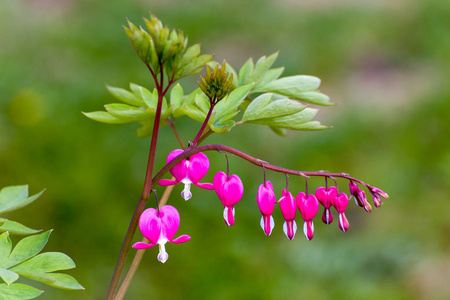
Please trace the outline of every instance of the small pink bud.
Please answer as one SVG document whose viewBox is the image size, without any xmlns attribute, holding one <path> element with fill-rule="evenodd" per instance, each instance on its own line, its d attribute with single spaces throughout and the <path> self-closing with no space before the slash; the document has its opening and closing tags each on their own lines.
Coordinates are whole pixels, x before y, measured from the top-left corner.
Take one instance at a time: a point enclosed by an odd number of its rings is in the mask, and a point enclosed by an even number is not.
<svg viewBox="0 0 450 300">
<path fill-rule="evenodd" d="M 372 194 L 374 193 L 379 195 L 379 196 L 384 198 L 387 199 L 389 197 L 387 193 L 380 189 L 375 187 L 370 187 L 370 190 Z"/>
<path fill-rule="evenodd" d="M 223 214 L 225 222 L 228 226 L 232 226 L 235 221 L 235 211 L 234 207 L 241 199 L 243 195 L 244 191 L 243 183 L 240 178 L 236 175 L 232 175 L 228 177 L 224 172 L 220 171 L 214 176 L 213 184 L 216 193 L 224 206 L 224 212 Z"/>
<path fill-rule="evenodd" d="M 357 205 L 364 208 L 367 212 L 371 212 L 372 210 L 372 208 L 368 201 L 364 191 L 360 189 L 356 183 L 351 181 L 350 182 L 349 184 L 350 188 L 350 192 L 351 194 L 354 198 Z"/>
<path fill-rule="evenodd" d="M 319 208 L 319 203 L 316 197 L 312 194 L 306 196 L 306 193 L 300 192 L 297 196 L 297 205 L 304 220 L 305 221 L 304 226 L 304 233 L 307 239 L 312 240 L 314 231 L 313 219 L 317 213 Z"/>
<path fill-rule="evenodd" d="M 268 236 L 270 235 L 274 227 L 274 220 L 272 216 L 276 201 L 275 193 L 274 193 L 272 185 L 270 181 L 266 181 L 265 184 L 261 184 L 258 190 L 257 197 L 257 201 L 260 211 L 262 215 L 261 219 L 260 224 L 265 234 Z"/>
<path fill-rule="evenodd" d="M 297 225 L 294 219 L 296 214 L 297 207 L 295 199 L 290 192 L 287 192 L 284 188 L 282 192 L 282 196 L 278 202 L 280 206 L 281 211 L 286 222 L 283 225 L 283 229 L 287 237 L 291 240 L 295 237 L 295 234 L 297 229 Z"/>
<path fill-rule="evenodd" d="M 331 224 L 333 220 L 333 216 L 330 209 L 333 199 L 337 197 L 337 191 L 336 187 L 332 186 L 327 189 L 323 187 L 318 188 L 316 191 L 316 196 L 318 200 L 324 207 L 324 211 L 322 216 L 322 220 L 326 225 Z"/>
</svg>

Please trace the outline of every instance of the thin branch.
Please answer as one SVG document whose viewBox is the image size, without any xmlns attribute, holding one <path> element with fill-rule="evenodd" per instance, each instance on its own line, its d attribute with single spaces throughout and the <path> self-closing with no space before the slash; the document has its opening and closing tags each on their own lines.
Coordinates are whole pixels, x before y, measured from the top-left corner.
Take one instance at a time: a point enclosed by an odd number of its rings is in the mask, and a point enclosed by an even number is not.
<svg viewBox="0 0 450 300">
<path fill-rule="evenodd" d="M 182 149 L 185 150 L 186 148 L 178 132 L 175 127 L 173 122 L 168 119 L 166 119 L 166 122 L 172 130 L 176 137 Z"/>
</svg>

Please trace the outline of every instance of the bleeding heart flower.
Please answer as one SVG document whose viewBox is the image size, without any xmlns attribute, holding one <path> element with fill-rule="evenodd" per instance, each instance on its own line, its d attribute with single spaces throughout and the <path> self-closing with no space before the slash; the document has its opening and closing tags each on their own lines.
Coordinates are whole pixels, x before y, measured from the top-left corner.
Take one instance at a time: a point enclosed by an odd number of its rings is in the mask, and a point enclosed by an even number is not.
<svg viewBox="0 0 450 300">
<path fill-rule="evenodd" d="M 297 206 L 295 198 L 293 197 L 291 193 L 283 189 L 282 193 L 282 197 L 278 201 L 281 210 L 285 221 L 283 225 L 283 230 L 287 237 L 291 240 L 295 237 L 295 234 L 297 230 L 297 225 L 294 219 L 296 214 Z"/>
<path fill-rule="evenodd" d="M 364 191 L 360 189 L 356 183 L 352 181 L 349 182 L 350 191 L 351 195 L 355 198 L 355 202 L 358 206 L 363 207 L 367 212 L 371 212 L 372 211 L 372 207 L 371 206 L 367 200 L 366 196 Z"/>
<path fill-rule="evenodd" d="M 232 175 L 228 177 L 224 172 L 220 171 L 215 174 L 213 181 L 214 190 L 215 190 L 219 198 L 224 206 L 224 210 L 223 215 L 225 222 L 228 226 L 232 226 L 235 221 L 235 210 L 234 206 L 240 201 L 243 195 L 244 191 L 243 183 L 240 178 L 236 175 Z"/>
<path fill-rule="evenodd" d="M 332 206 L 332 202 L 335 197 L 337 197 L 337 191 L 336 187 L 332 186 L 331 187 L 325 188 L 326 187 L 321 187 L 317 189 L 315 194 L 317 199 L 324 207 L 324 211 L 322 217 L 322 221 L 327 225 L 332 223 L 333 219 L 333 217 L 330 208 Z"/>
<path fill-rule="evenodd" d="M 349 201 L 348 197 L 345 193 L 341 193 L 333 200 L 332 204 L 336 209 L 339 214 L 339 227 L 342 231 L 346 232 L 349 228 L 349 224 L 347 219 L 345 215 L 345 211 L 347 207 Z"/>
<path fill-rule="evenodd" d="M 183 160 L 171 168 L 170 172 L 175 178 L 175 180 L 164 179 L 159 181 L 159 184 L 163 186 L 173 185 L 181 182 L 185 185 L 184 189 L 181 194 L 185 200 L 189 200 L 192 196 L 190 189 L 191 184 L 195 185 L 202 188 L 211 190 L 214 189 L 213 184 L 209 183 L 201 183 L 199 182 L 206 174 L 209 168 L 209 161 L 206 155 L 200 152 L 199 152 Z M 167 163 L 168 163 L 184 151 L 181 149 L 175 149 L 168 155 L 167 159 Z"/>
<path fill-rule="evenodd" d="M 139 222 L 139 228 L 143 236 L 150 241 L 150 243 L 138 242 L 133 245 L 133 248 L 138 249 L 144 249 L 152 247 L 159 243 L 159 253 L 157 257 L 162 263 L 166 262 L 168 258 L 168 254 L 165 249 L 165 245 L 167 242 L 178 243 L 182 243 L 188 241 L 191 237 L 187 235 L 183 235 L 175 239 L 174 238 L 179 226 L 180 220 L 179 214 L 175 207 L 169 205 L 165 205 L 158 212 L 156 209 L 152 208 L 147 209 L 141 214 Z"/>
<path fill-rule="evenodd" d="M 273 187 L 270 181 L 266 181 L 265 183 L 260 185 L 258 190 L 257 197 L 257 201 L 260 211 L 262 215 L 261 219 L 260 224 L 265 234 L 268 236 L 270 235 L 274 227 L 274 220 L 272 215 L 275 206 L 276 200 L 275 194 L 273 190 Z"/>
<path fill-rule="evenodd" d="M 297 196 L 297 205 L 303 218 L 305 222 L 303 227 L 304 233 L 307 239 L 312 240 L 314 231 L 313 219 L 317 213 L 319 208 L 319 203 L 317 199 L 313 194 L 309 194 L 307 197 L 305 193 L 301 192 Z"/>
</svg>

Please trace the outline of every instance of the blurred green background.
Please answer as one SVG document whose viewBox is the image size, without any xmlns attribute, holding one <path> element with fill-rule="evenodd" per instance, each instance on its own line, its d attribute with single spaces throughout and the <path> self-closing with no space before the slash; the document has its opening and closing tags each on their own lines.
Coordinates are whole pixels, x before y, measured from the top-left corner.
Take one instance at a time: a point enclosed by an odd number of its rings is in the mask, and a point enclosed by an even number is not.
<svg viewBox="0 0 450 300">
<path fill-rule="evenodd" d="M 246 190 L 243 200 L 236 207 L 237 223 L 229 229 L 222 220 L 223 207 L 214 193 L 194 187 L 192 200 L 185 202 L 179 195 L 183 187 L 177 186 L 169 202 L 178 208 L 181 215 L 179 234 L 189 234 L 193 238 L 186 244 L 166 246 L 171 258 L 164 265 L 156 260 L 157 249 L 148 250 L 125 299 L 450 299 L 450 81 L 450 2 L 438 0 L 410 1 L 296 0 L 256 1 L 218 0 L 214 1 L 82 0 L 12 0 L 0 2 L 0 186 L 29 184 L 31 193 L 48 188 L 39 200 L 23 210 L 7 216 L 34 228 L 55 229 L 45 251 L 64 251 L 76 261 L 77 269 L 69 271 L 86 287 L 86 291 L 70 292 L 37 285 L 46 290 L 41 299 L 101 299 L 105 295 L 128 224 L 142 188 L 150 139 L 140 140 L 135 135 L 136 125 L 104 125 L 85 118 L 80 111 L 101 110 L 103 104 L 115 102 L 103 85 L 127 87 L 129 81 L 152 88 L 149 73 L 134 52 L 122 28 L 126 17 L 140 25 L 150 10 L 171 28 L 181 28 L 193 43 L 202 42 L 203 53 L 215 53 L 217 61 L 225 60 L 238 69 L 248 57 L 256 58 L 281 50 L 276 66 L 287 66 L 284 75 L 309 74 L 322 78 L 322 89 L 338 106 L 322 108 L 317 118 L 334 129 L 317 132 L 290 132 L 286 138 L 276 136 L 266 127 L 250 125 L 233 129 L 229 134 L 210 136 L 209 142 L 225 143 L 278 165 L 296 169 L 347 172 L 387 191 L 390 196 L 383 207 L 369 214 L 352 204 L 348 208 L 350 231 L 342 233 L 335 222 L 329 227 L 316 220 L 314 241 L 307 242 L 300 229 L 292 242 L 283 235 L 281 212 L 275 211 L 275 231 L 267 238 L 259 226 L 260 214 L 255 200 L 257 188 L 263 179 L 261 170 L 236 158 L 230 158 L 231 170 L 243 179 Z M 157 154 L 157 168 L 163 166 L 166 155 L 178 144 L 166 126 L 161 132 Z M 184 117 L 178 125 L 184 141 L 192 139 L 201 125 Z M 219 153 L 208 153 L 212 167 L 204 181 L 211 182 L 214 172 L 225 169 L 225 158 Z M 268 172 L 279 198 L 284 184 L 284 176 Z M 304 181 L 291 176 L 290 187 L 295 193 L 303 189 Z M 198 77 L 181 81 L 187 91 L 193 90 Z M 309 185 L 315 189 L 324 183 L 314 178 Z M 340 181 L 341 189 L 347 189 L 347 181 Z"/>
</svg>

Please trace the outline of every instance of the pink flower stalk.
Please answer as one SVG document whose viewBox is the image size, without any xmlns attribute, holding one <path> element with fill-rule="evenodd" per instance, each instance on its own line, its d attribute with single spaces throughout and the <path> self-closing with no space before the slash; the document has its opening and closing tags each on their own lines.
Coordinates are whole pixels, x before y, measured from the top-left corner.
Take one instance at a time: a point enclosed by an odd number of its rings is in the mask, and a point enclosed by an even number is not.
<svg viewBox="0 0 450 300">
<path fill-rule="evenodd" d="M 359 206 L 364 208 L 367 212 L 371 212 L 372 210 L 372 208 L 368 201 L 364 191 L 360 189 L 356 183 L 351 181 L 349 182 L 350 192 L 355 199 L 355 203 Z"/>
<path fill-rule="evenodd" d="M 313 238 L 314 229 L 313 220 L 317 213 L 319 208 L 319 203 L 317 199 L 313 194 L 309 194 L 307 197 L 305 193 L 301 192 L 297 196 L 297 205 L 303 218 L 305 222 L 303 227 L 304 233 L 307 239 L 310 240 Z"/>
<path fill-rule="evenodd" d="M 282 193 L 282 197 L 280 198 L 278 202 L 285 221 L 283 225 L 283 230 L 287 237 L 291 240 L 293 239 L 297 230 L 297 225 L 295 221 L 295 217 L 297 208 L 297 204 L 295 199 L 290 192 L 283 189 Z"/>
<path fill-rule="evenodd" d="M 339 228 L 344 232 L 346 232 L 349 228 L 349 224 L 347 219 L 345 215 L 345 211 L 347 207 L 349 201 L 348 197 L 345 193 L 341 193 L 333 200 L 332 204 L 336 209 L 339 214 Z"/>
<path fill-rule="evenodd" d="M 173 239 L 178 229 L 180 221 L 180 217 L 178 212 L 175 207 L 168 205 L 164 205 L 158 212 L 156 209 L 152 208 L 147 209 L 141 214 L 139 222 L 139 228 L 143 236 L 150 241 L 150 243 L 142 242 L 138 242 L 133 245 L 133 248 L 138 249 L 146 249 L 159 244 L 159 253 L 157 257 L 162 263 L 166 262 L 168 258 L 168 254 L 165 249 L 165 245 L 167 242 L 178 243 L 182 243 L 188 241 L 191 237 L 188 235 L 182 235 L 175 239 Z"/>
<path fill-rule="evenodd" d="M 243 195 L 244 191 L 243 183 L 240 178 L 236 175 L 232 175 L 228 177 L 224 172 L 220 171 L 215 174 L 213 181 L 214 190 L 215 190 L 219 198 L 224 206 L 224 210 L 223 215 L 225 223 L 229 226 L 234 225 L 235 221 L 235 210 L 234 206 L 240 201 Z"/>
<path fill-rule="evenodd" d="M 324 207 L 324 211 L 322 216 L 322 220 L 326 225 L 331 224 L 333 220 L 333 216 L 330 209 L 331 208 L 333 199 L 337 197 L 337 191 L 336 187 L 333 186 L 326 188 L 325 187 L 321 187 L 316 190 L 316 194 L 315 194 L 317 199 Z"/>
<path fill-rule="evenodd" d="M 274 192 L 273 187 L 270 181 L 266 181 L 265 183 L 260 185 L 258 190 L 257 197 L 257 201 L 260 211 L 262 215 L 260 223 L 261 227 L 266 235 L 269 236 L 274 228 L 274 220 L 272 216 L 276 201 L 276 197 Z"/>
<path fill-rule="evenodd" d="M 191 184 L 195 185 L 202 188 L 211 190 L 214 189 L 213 184 L 209 183 L 201 183 L 199 182 L 206 174 L 209 168 L 209 161 L 206 155 L 200 152 L 193 155 L 188 158 L 183 160 L 171 168 L 170 172 L 175 178 L 175 180 L 163 179 L 159 181 L 159 184 L 163 186 L 174 185 L 181 182 L 185 185 L 184 189 L 181 194 L 185 200 L 189 200 L 192 196 L 190 189 Z M 184 151 L 181 149 L 175 149 L 168 155 L 167 159 L 167 163 L 168 163 Z"/>
</svg>

